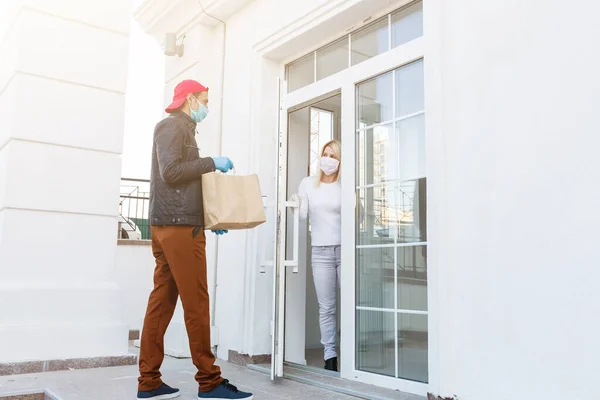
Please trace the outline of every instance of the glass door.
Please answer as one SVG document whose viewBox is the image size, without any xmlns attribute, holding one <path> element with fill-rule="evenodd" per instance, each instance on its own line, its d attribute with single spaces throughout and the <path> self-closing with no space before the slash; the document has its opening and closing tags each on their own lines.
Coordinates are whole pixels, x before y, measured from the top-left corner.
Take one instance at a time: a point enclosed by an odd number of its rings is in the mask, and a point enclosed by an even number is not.
<svg viewBox="0 0 600 400">
<path fill-rule="evenodd" d="M 287 66 L 287 76 L 290 81 L 290 90 L 283 91 L 282 110 L 292 110 L 307 106 L 337 93 L 341 93 L 340 139 L 342 147 L 342 257 L 340 314 L 341 342 L 340 377 L 411 393 L 427 395 L 428 364 L 427 246 L 423 60 L 425 47 L 422 35 L 422 3 L 406 1 L 405 6 L 375 21 L 368 26 Z M 285 278 L 279 276 L 278 300 L 284 302 Z M 279 321 L 284 320 L 285 309 L 279 302 L 277 310 Z M 279 237 L 280 254 L 285 254 L 284 241 Z M 285 174 L 283 159 L 280 165 L 280 181 Z M 283 339 L 279 330 L 279 349 Z M 298 81 L 305 74 L 309 79 Z M 283 355 L 277 354 L 283 363 Z"/>
<path fill-rule="evenodd" d="M 355 367 L 358 371 L 423 383 L 428 383 L 428 327 L 427 282 L 426 188 L 423 60 L 417 60 L 394 70 L 380 75 L 356 85 L 356 193 L 358 208 L 355 230 L 355 333 Z"/>
<path fill-rule="evenodd" d="M 298 102 L 281 101 L 279 121 L 278 218 L 276 266 L 273 296 L 275 306 L 273 323 L 274 329 L 272 348 L 272 379 L 283 376 L 284 363 L 306 365 L 306 344 L 307 318 L 311 321 L 319 316 L 317 310 L 307 316 L 307 297 L 313 286 L 308 247 L 308 237 L 310 228 L 306 222 L 301 222 L 299 216 L 299 204 L 286 200 L 297 191 L 301 181 L 309 175 L 313 175 L 318 164 L 320 149 L 324 144 L 339 134 L 339 123 L 335 122 L 339 116 L 340 92 L 332 94 L 315 93 L 315 98 Z M 316 293 L 313 300 L 316 304 Z"/>
<path fill-rule="evenodd" d="M 288 110 L 281 98 L 281 93 L 285 93 L 285 82 L 280 82 L 279 87 L 280 92 L 278 130 L 279 137 L 278 141 L 277 202 L 277 213 L 275 249 L 274 261 L 273 298 L 272 343 L 271 378 L 283 377 L 283 367 L 285 356 L 285 343 L 286 287 L 287 269 L 291 266 L 293 273 L 298 273 L 299 259 L 299 204 L 287 200 L 287 170 L 288 148 Z M 292 248 L 287 251 L 287 243 L 288 209 L 292 212 L 292 227 L 291 231 L 292 239 Z M 288 260 L 287 254 L 291 255 Z"/>
</svg>

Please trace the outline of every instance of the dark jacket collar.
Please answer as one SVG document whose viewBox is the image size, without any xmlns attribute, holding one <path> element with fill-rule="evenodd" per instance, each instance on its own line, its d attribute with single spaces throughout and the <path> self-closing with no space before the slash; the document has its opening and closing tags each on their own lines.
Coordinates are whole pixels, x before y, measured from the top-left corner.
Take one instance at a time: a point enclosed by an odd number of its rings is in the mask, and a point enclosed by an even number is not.
<svg viewBox="0 0 600 400">
<path fill-rule="evenodd" d="M 184 122 L 188 123 L 189 128 L 195 130 L 197 126 L 197 125 L 187 113 L 180 111 L 176 111 L 172 113 L 171 112 L 170 116 Z"/>
</svg>

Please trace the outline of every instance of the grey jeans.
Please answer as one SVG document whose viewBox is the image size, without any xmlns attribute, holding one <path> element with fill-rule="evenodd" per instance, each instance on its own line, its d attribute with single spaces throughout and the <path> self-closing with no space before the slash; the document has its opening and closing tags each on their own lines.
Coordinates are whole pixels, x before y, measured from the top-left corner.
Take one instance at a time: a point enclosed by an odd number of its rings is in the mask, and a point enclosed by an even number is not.
<svg viewBox="0 0 600 400">
<path fill-rule="evenodd" d="M 337 287 L 339 286 L 341 270 L 341 246 L 312 246 L 312 268 L 314 281 L 319 307 L 320 322 L 321 342 L 324 346 L 324 361 L 338 356 L 336 350 L 337 322 L 336 306 L 337 296 Z"/>
</svg>

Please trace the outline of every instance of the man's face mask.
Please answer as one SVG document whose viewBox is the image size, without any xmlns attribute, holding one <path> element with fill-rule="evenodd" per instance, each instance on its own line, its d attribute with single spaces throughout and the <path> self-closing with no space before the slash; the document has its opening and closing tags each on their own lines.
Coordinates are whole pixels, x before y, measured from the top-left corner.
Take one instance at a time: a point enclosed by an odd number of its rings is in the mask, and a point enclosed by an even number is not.
<svg viewBox="0 0 600 400">
<path fill-rule="evenodd" d="M 201 122 L 207 117 L 208 113 L 208 108 L 203 104 L 194 96 L 193 96 L 196 101 L 198 105 L 198 109 L 193 109 L 190 103 L 190 116 L 194 122 L 199 123 Z"/>
</svg>

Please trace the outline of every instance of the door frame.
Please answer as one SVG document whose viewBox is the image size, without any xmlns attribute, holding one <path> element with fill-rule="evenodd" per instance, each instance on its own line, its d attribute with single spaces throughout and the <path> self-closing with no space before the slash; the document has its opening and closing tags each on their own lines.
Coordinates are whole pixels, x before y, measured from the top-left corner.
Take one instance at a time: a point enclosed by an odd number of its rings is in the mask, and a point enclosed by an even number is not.
<svg viewBox="0 0 600 400">
<path fill-rule="evenodd" d="M 288 113 L 304 107 L 341 92 L 341 129 L 342 159 L 345 164 L 356 165 L 356 84 L 424 58 L 425 39 L 421 37 L 300 89 L 287 94 L 287 85 L 283 83 L 280 98 L 280 152 L 287 152 Z M 418 395 L 427 395 L 428 384 L 410 381 L 356 370 L 356 336 L 355 332 L 356 302 L 355 250 L 356 212 L 356 174 L 354 168 L 345 168 L 341 177 L 342 199 L 354 199 L 342 202 L 342 249 L 341 300 L 339 308 L 341 315 L 341 353 L 340 374 L 341 378 L 362 382 Z M 286 178 L 280 175 L 287 173 L 287 158 L 285 154 L 280 154 L 279 175 L 278 186 L 280 213 L 279 218 L 277 270 L 276 281 L 285 283 L 285 249 L 286 237 L 285 212 L 290 205 L 285 198 Z M 275 329 L 280 350 L 273 353 L 276 376 L 283 377 L 283 357 L 284 329 Z M 280 328 L 285 319 L 285 292 L 278 290 L 278 314 L 275 320 L 280 322 Z M 285 65 L 282 65 L 281 76 L 285 76 Z"/>
</svg>

